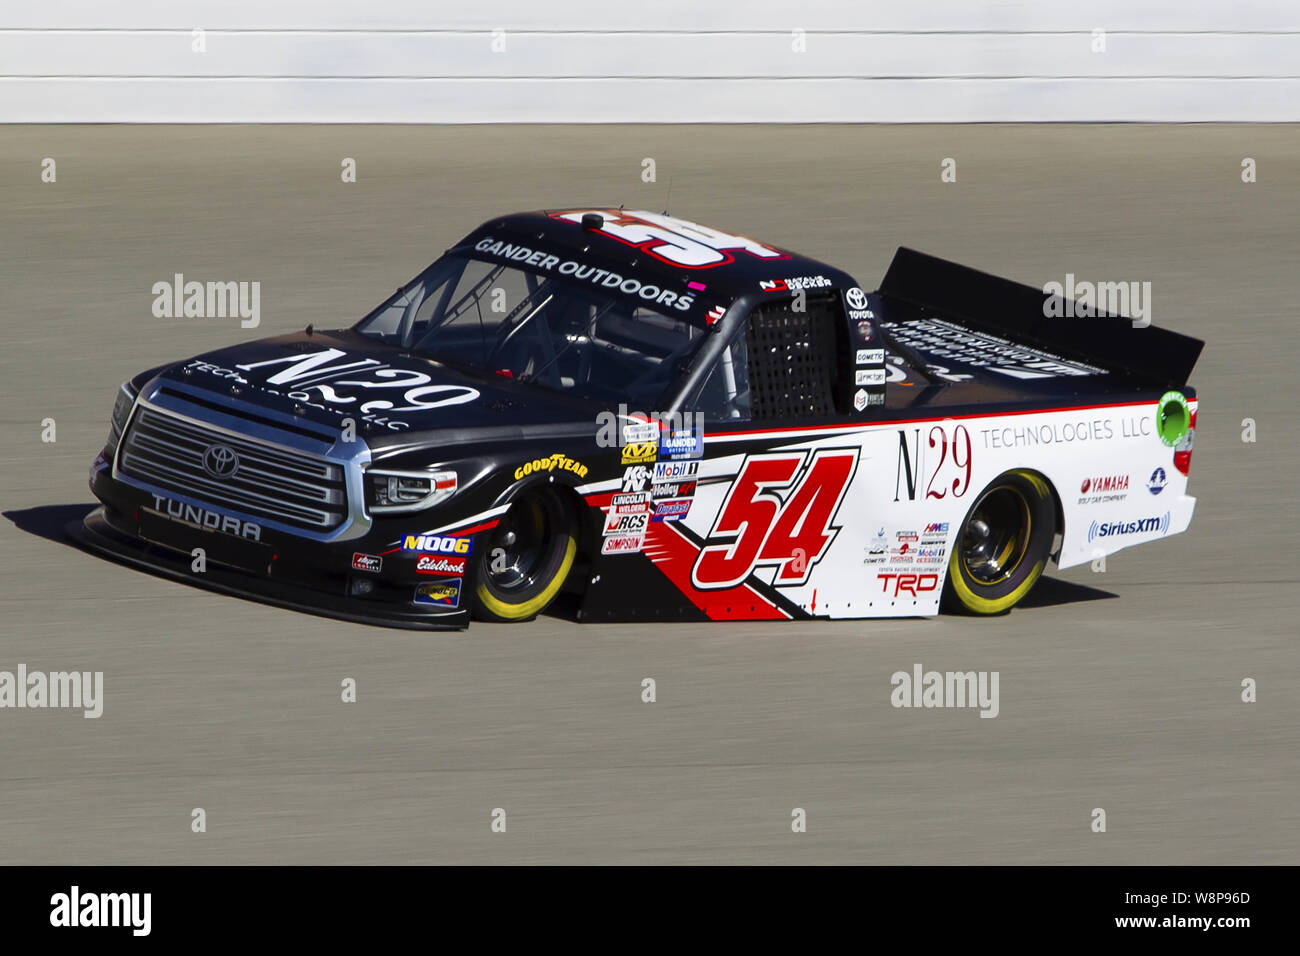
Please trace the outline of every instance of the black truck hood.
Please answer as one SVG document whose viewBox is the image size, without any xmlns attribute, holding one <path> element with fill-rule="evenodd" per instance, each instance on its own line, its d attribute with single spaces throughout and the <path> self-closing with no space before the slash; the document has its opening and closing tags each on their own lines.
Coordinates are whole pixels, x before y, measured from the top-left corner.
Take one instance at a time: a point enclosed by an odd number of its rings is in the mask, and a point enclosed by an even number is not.
<svg viewBox="0 0 1300 956">
<path fill-rule="evenodd" d="M 594 422 L 596 410 L 591 402 L 497 376 L 458 369 L 349 330 L 300 333 L 255 341 L 212 351 L 163 368 L 160 378 L 236 402 L 250 404 L 340 430 L 349 417 L 372 444 L 411 436 L 415 432 L 450 429 L 456 431 L 535 425 Z"/>
</svg>

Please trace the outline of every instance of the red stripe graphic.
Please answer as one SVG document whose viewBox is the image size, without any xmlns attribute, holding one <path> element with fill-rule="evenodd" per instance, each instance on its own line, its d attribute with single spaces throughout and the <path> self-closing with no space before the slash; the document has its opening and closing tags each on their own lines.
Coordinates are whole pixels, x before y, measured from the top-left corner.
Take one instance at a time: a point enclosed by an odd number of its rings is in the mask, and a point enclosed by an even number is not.
<svg viewBox="0 0 1300 956">
<path fill-rule="evenodd" d="M 774 605 L 753 588 L 743 583 L 724 589 L 703 591 L 696 588 L 691 581 L 691 571 L 699 552 L 690 540 L 671 523 L 652 524 L 647 534 L 644 553 L 681 593 L 712 620 L 789 620 L 791 615 Z"/>
<path fill-rule="evenodd" d="M 440 536 L 451 537 L 462 537 L 494 528 L 499 524 L 499 519 L 495 519 L 460 530 L 446 530 L 436 533 Z M 386 555 L 395 553 L 403 550 L 399 542 L 398 546 L 379 552 L 380 555 Z"/>
</svg>

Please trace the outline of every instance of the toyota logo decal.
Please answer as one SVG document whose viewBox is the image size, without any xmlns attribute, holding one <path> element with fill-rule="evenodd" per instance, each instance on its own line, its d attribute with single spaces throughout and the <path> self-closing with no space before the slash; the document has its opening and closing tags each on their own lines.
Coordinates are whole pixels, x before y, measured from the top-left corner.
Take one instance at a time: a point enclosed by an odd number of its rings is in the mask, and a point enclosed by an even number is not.
<svg viewBox="0 0 1300 956">
<path fill-rule="evenodd" d="M 216 444 L 207 447 L 204 452 L 203 459 L 203 467 L 209 474 L 222 479 L 232 477 L 237 471 L 239 467 L 239 459 L 237 454 L 229 445 Z"/>
</svg>

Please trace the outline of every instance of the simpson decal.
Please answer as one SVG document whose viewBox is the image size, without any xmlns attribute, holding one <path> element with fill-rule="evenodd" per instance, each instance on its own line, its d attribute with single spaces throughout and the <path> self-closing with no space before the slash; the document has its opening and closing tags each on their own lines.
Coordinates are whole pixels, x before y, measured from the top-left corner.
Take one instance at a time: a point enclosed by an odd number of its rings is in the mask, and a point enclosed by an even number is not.
<svg viewBox="0 0 1300 956">
<path fill-rule="evenodd" d="M 645 539 L 644 533 L 636 534 L 612 536 L 604 538 L 601 554 L 606 555 L 612 555 L 632 553 L 637 553 L 643 550 Z"/>
</svg>

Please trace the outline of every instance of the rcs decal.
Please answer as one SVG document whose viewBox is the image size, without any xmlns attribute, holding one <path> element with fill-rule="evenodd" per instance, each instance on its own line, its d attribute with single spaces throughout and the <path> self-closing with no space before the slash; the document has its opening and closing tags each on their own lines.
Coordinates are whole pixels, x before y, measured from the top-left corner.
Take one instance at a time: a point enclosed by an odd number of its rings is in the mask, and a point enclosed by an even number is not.
<svg viewBox="0 0 1300 956">
<path fill-rule="evenodd" d="M 644 511 L 636 513 L 618 513 L 611 510 L 606 519 L 603 535 L 645 533 L 651 516 L 649 512 Z"/>
<path fill-rule="evenodd" d="M 955 425 L 950 439 L 947 424 L 934 424 L 927 432 L 926 443 L 929 449 L 938 451 L 938 457 L 924 490 L 924 499 L 945 499 L 950 491 L 954 498 L 963 497 L 970 487 L 972 460 L 972 446 L 968 430 L 962 425 Z M 920 437 L 921 429 L 913 429 L 913 445 L 909 453 L 906 431 L 900 429 L 895 503 L 899 501 L 905 481 L 907 499 L 916 501 L 918 488 L 917 476 L 924 477 L 923 450 Z"/>
<path fill-rule="evenodd" d="M 806 451 L 749 455 L 725 496 L 707 540 L 723 539 L 724 543 L 705 543 L 692 570 L 692 584 L 701 589 L 727 588 L 741 583 L 759 566 L 776 566 L 775 586 L 792 586 L 806 583 L 814 566 L 825 554 L 840 528 L 832 523 L 856 469 L 860 448 L 816 450 L 810 457 Z"/>
</svg>

